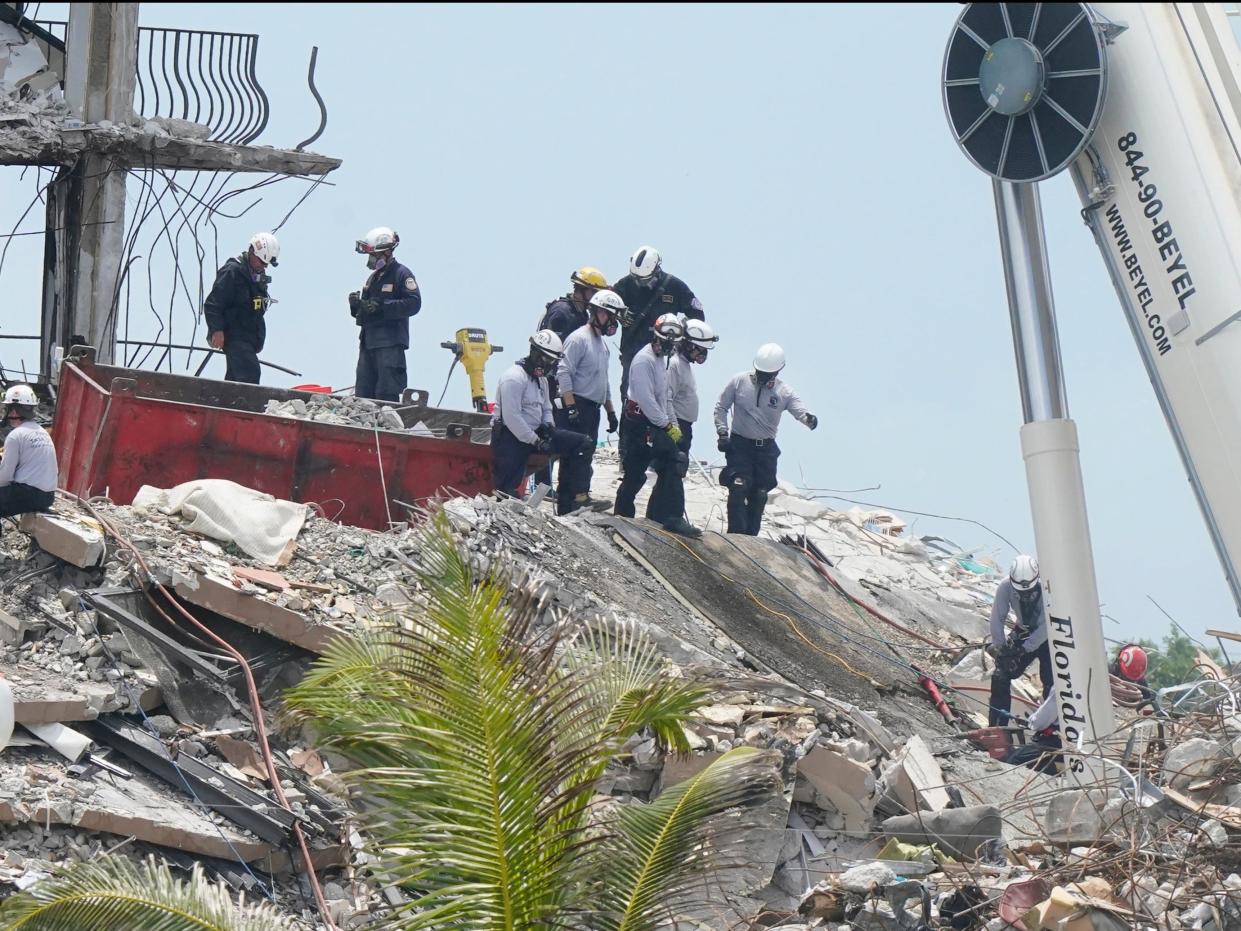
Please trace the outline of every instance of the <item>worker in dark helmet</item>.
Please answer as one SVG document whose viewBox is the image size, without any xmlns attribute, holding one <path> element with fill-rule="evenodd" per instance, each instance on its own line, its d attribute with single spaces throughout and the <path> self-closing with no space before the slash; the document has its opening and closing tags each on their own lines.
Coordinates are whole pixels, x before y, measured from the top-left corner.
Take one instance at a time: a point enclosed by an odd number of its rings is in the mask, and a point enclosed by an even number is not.
<svg viewBox="0 0 1241 931">
<path fill-rule="evenodd" d="M 621 383 L 622 402 L 629 397 L 628 390 L 630 366 L 635 355 L 651 342 L 654 322 L 663 315 L 670 313 L 688 319 L 706 319 L 702 303 L 682 280 L 663 270 L 661 254 L 655 248 L 644 244 L 633 253 L 629 262 L 629 273 L 618 281 L 612 288 L 624 301 L 626 308 L 620 319 L 622 329 L 620 345 Z M 620 452 L 623 457 L 627 443 L 626 422 L 622 420 L 619 442 Z"/>
<path fill-rule="evenodd" d="M 400 241 L 398 235 L 388 227 L 376 227 L 355 243 L 355 252 L 367 256 L 367 267 L 372 272 L 361 291 L 349 294 L 350 313 L 359 327 L 359 353 L 355 378 L 355 396 L 397 402 L 408 384 L 405 353 L 409 346 L 409 318 L 421 311 L 422 297 L 415 276 L 408 268 L 395 260 L 393 254 Z"/>
<path fill-rule="evenodd" d="M 573 331 L 587 324 L 589 317 L 589 303 L 597 292 L 608 287 L 607 280 L 600 270 L 591 266 L 584 266 L 575 270 L 570 276 L 571 292 L 548 303 L 536 330 L 550 329 L 565 343 Z M 552 486 L 552 467 L 550 462 L 535 474 L 536 483 Z M 548 377 L 552 400 L 560 397 L 555 373 L 550 373 Z M 555 499 L 555 491 L 548 495 Z"/>
<path fill-rule="evenodd" d="M 685 519 L 683 479 L 688 465 L 688 456 L 679 447 L 681 433 L 668 387 L 667 366 L 684 332 L 675 314 L 665 314 L 655 322 L 650 343 L 634 357 L 630 382 L 631 393 L 623 412 L 632 435 L 622 457 L 622 480 L 615 499 L 614 514 L 632 518 L 636 512 L 635 497 L 645 483 L 648 466 L 656 472 L 656 483 L 647 503 L 646 517 L 660 524 L 668 531 L 692 537 L 702 533 Z"/>
<path fill-rule="evenodd" d="M 997 588 L 990 619 L 990 641 L 986 652 L 995 659 L 995 669 L 992 675 L 989 720 L 990 726 L 1003 726 L 1009 723 L 1011 706 L 1011 684 L 1037 659 L 1044 698 L 1049 694 L 1054 683 L 1053 670 L 1047 637 L 1048 627 L 1045 603 L 1037 559 L 1022 553 L 1013 562 L 1007 576 Z M 1005 635 L 1005 622 L 1011 610 L 1017 622 L 1009 633 Z"/>
<path fill-rule="evenodd" d="M 547 378 L 560 359 L 564 348 L 559 337 L 550 330 L 541 330 L 530 338 L 530 352 L 502 374 L 498 384 L 495 407 L 493 412 L 491 446 L 496 490 L 515 497 L 531 453 L 559 453 L 562 457 L 562 472 L 567 470 L 572 478 L 580 474 L 582 461 L 593 445 L 590 438 L 580 433 L 557 429 L 553 421 Z"/>
<path fill-rule="evenodd" d="M 818 417 L 810 412 L 795 391 L 778 377 L 785 366 L 785 353 L 779 345 L 770 342 L 758 348 L 751 371 L 739 373 L 727 384 L 716 403 L 714 413 L 718 449 L 726 454 L 726 464 L 720 475 L 720 483 L 728 489 L 727 517 L 729 533 L 758 535 L 769 492 L 777 485 L 777 463 L 780 452 L 776 439 L 780 420 L 786 410 L 810 430 L 817 429 Z"/>
<path fill-rule="evenodd" d="M 571 333 L 564 346 L 564 354 L 557 368 L 559 408 L 555 413 L 557 425 L 563 429 L 583 433 L 590 437 L 592 444 L 597 444 L 602 415 L 607 415 L 607 433 L 617 432 L 618 423 L 611 397 L 609 375 L 610 351 L 604 338 L 614 335 L 617 329 L 617 316 L 626 306 L 612 290 L 601 289 L 590 298 L 588 322 Z M 590 496 L 593 477 L 593 445 L 582 474 L 566 475 L 565 466 L 561 465 L 561 479 L 557 502 L 557 512 L 562 515 L 583 507 L 597 510 L 607 507 L 607 502 Z"/>
<path fill-rule="evenodd" d="M 0 518 L 26 513 L 46 511 L 51 508 L 58 479 L 58 467 L 55 449 L 50 435 L 35 419 L 38 401 L 34 391 L 28 385 L 18 384 L 8 388 L 3 395 L 4 421 L 10 430 L 4 441 L 3 456 L 0 460 Z"/>
<path fill-rule="evenodd" d="M 273 233 L 259 232 L 251 238 L 246 253 L 230 259 L 219 270 L 212 288 L 203 305 L 209 345 L 214 349 L 223 351 L 226 358 L 225 380 L 253 384 L 260 384 L 260 366 L 257 355 L 264 347 L 266 335 L 265 313 L 272 302 L 268 292 L 269 276 L 265 273 L 268 267 L 278 265 L 279 244 Z"/>
</svg>

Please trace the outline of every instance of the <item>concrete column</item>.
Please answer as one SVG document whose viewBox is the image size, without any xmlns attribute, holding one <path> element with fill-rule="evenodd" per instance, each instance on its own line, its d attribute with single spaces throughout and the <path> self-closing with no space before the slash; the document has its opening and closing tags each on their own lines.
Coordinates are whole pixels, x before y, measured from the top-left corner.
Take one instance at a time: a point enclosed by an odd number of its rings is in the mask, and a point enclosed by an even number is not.
<svg viewBox="0 0 1241 931">
<path fill-rule="evenodd" d="M 77 336 L 98 348 L 98 362 L 113 363 L 125 228 L 126 165 L 114 159 L 87 152 L 72 169 L 63 170 L 49 191 L 48 218 L 49 237 L 45 250 L 45 282 L 43 324 L 43 361 L 50 371 L 57 346 L 66 351 Z M 126 124 L 133 118 L 137 48 L 137 3 L 71 3 L 66 48 L 65 99 L 72 116 L 87 124 Z"/>
</svg>

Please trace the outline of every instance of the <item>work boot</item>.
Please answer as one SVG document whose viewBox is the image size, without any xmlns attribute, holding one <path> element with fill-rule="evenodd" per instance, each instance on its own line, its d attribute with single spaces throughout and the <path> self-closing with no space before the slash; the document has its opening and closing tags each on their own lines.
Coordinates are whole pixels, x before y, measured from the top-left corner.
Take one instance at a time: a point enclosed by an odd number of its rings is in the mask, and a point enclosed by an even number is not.
<svg viewBox="0 0 1241 931">
<path fill-rule="evenodd" d="M 588 492 L 576 495 L 574 503 L 574 510 L 582 508 L 600 512 L 610 510 L 613 506 L 613 502 L 591 496 Z"/>
<path fill-rule="evenodd" d="M 662 523 L 663 528 L 667 531 L 691 538 L 696 538 L 701 537 L 702 531 L 691 524 L 683 516 L 670 519 Z"/>
</svg>

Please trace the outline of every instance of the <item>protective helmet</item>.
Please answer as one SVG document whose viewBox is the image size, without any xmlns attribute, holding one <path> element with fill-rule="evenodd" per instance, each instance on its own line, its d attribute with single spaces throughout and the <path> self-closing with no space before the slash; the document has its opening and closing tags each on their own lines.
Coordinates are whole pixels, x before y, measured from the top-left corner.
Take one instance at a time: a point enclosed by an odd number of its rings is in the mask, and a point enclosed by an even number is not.
<svg viewBox="0 0 1241 931">
<path fill-rule="evenodd" d="M 769 343 L 763 345 L 759 348 L 753 361 L 753 367 L 755 371 L 767 374 L 777 373 L 785 367 L 785 355 L 783 350 L 778 344 Z"/>
<path fill-rule="evenodd" d="M 1038 585 L 1040 577 L 1038 562 L 1034 557 L 1024 554 L 1016 556 L 1009 570 L 1009 578 L 1013 588 L 1020 592 L 1028 592 L 1034 590 Z"/>
<path fill-rule="evenodd" d="M 368 232 L 363 239 L 356 241 L 355 246 L 355 251 L 360 254 L 371 254 L 377 252 L 392 251 L 399 243 L 399 237 L 392 229 L 385 227 L 376 227 Z"/>
<path fill-rule="evenodd" d="M 659 341 L 666 353 L 684 336 L 684 329 L 681 321 L 676 314 L 666 313 L 657 318 L 652 328 L 653 339 Z"/>
<path fill-rule="evenodd" d="M 249 243 L 249 250 L 265 265 L 278 266 L 278 259 L 280 248 L 277 238 L 274 234 L 267 232 L 260 232 L 253 235 Z"/>
<path fill-rule="evenodd" d="M 559 336 L 553 331 L 549 329 L 542 329 L 530 337 L 529 342 L 531 348 L 529 359 L 535 364 L 550 368 L 556 364 L 563 354 L 563 345 Z"/>
<path fill-rule="evenodd" d="M 572 284 L 586 288 L 597 289 L 605 289 L 609 287 L 607 280 L 599 269 L 589 266 L 583 266 L 572 273 L 570 280 Z"/>
<path fill-rule="evenodd" d="M 24 384 L 16 384 L 8 388 L 5 392 L 3 401 L 4 405 L 17 405 L 37 407 L 38 400 L 32 388 Z"/>
<path fill-rule="evenodd" d="M 1132 682 L 1137 682 L 1143 678 L 1148 668 L 1148 658 L 1144 649 L 1136 644 L 1129 644 L 1122 648 L 1118 654 L 1117 663 L 1120 675 Z"/>
<path fill-rule="evenodd" d="M 650 246 L 641 246 L 631 257 L 629 266 L 630 274 L 637 278 L 647 279 L 659 272 L 661 261 L 661 257 L 658 251 Z"/>
<path fill-rule="evenodd" d="M 695 319 L 691 319 L 684 322 L 684 341 L 688 344 L 696 346 L 705 350 L 709 350 L 714 348 L 719 339 L 710 326 L 703 321 Z"/>
<path fill-rule="evenodd" d="M 594 294 L 589 302 L 589 306 L 595 309 L 604 310 L 614 317 L 628 309 L 620 296 L 613 291 L 606 289 L 601 289 Z"/>
</svg>

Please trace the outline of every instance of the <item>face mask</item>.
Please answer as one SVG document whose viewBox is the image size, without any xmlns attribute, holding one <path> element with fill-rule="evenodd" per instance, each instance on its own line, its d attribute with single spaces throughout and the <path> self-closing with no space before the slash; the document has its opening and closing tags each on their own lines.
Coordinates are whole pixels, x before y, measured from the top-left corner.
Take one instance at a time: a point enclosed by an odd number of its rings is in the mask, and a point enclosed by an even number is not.
<svg viewBox="0 0 1241 931">
<path fill-rule="evenodd" d="M 768 388 L 773 385 L 778 373 L 765 373 L 756 371 L 756 381 L 759 387 Z"/>
<path fill-rule="evenodd" d="M 368 269 L 377 270 L 382 270 L 387 264 L 386 259 L 379 255 L 373 253 L 368 256 L 367 265 Z"/>
<path fill-rule="evenodd" d="M 645 279 L 639 279 L 639 285 L 643 288 L 650 290 L 652 290 L 657 286 L 658 280 L 658 272 Z"/>
</svg>

